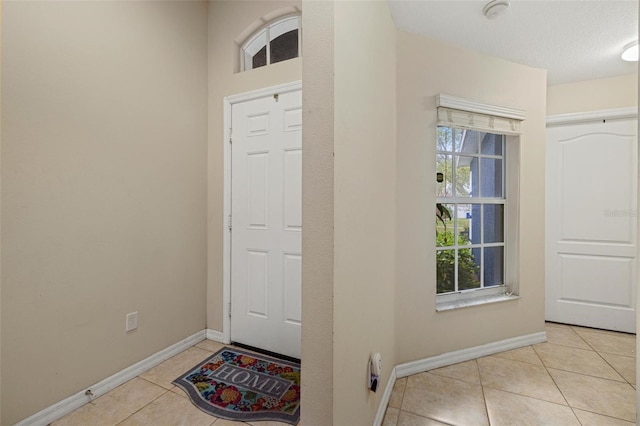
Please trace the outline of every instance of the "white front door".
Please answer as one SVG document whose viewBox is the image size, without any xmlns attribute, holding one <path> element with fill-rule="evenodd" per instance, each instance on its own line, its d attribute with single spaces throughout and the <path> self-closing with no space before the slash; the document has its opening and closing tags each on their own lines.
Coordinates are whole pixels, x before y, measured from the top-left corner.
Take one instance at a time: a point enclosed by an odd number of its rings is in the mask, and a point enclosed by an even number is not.
<svg viewBox="0 0 640 426">
<path fill-rule="evenodd" d="M 546 282 L 546 320 L 618 331 L 635 332 L 635 304 L 637 196 L 637 121 L 632 119 L 599 121 L 593 123 L 564 125 L 547 128 L 546 225 L 547 229 Z"/>
<path fill-rule="evenodd" d="M 231 205 L 232 224 L 231 239 L 231 340 L 240 343 L 300 359 L 301 317 L 301 204 L 302 128 L 301 91 L 297 90 L 232 104 Z"/>
</svg>

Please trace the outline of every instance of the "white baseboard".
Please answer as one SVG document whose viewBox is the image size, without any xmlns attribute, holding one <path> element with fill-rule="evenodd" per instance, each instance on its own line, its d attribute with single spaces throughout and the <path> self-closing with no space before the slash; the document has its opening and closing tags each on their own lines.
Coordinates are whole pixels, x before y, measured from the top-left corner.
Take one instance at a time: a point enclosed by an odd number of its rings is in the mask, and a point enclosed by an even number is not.
<svg viewBox="0 0 640 426">
<path fill-rule="evenodd" d="M 44 426 L 68 414 L 94 399 L 110 391 L 131 379 L 143 373 L 175 355 L 204 340 L 207 334 L 204 329 L 167 348 L 158 352 L 139 362 L 93 385 L 86 387 L 91 390 L 93 397 L 86 396 L 84 390 L 73 395 L 15 424 L 14 426 Z"/>
<path fill-rule="evenodd" d="M 217 331 L 218 330 L 207 329 L 206 332 L 206 338 L 217 342 L 225 344 L 229 344 L 230 342 L 225 336 L 223 332 Z"/>
<path fill-rule="evenodd" d="M 93 398 L 87 397 L 83 390 L 15 424 L 15 426 L 44 426 L 61 418 L 94 399 L 110 391 L 124 383 L 207 338 L 222 343 L 227 343 L 224 334 L 218 331 L 207 329 L 194 334 L 171 346 L 154 354 L 143 360 L 87 388 L 92 390 Z M 396 366 L 392 371 L 384 391 L 374 422 L 374 426 L 381 426 L 396 379 L 492 354 L 546 341 L 546 332 L 536 333 L 451 352 L 432 357 L 403 364 Z"/>
<path fill-rule="evenodd" d="M 384 419 L 385 414 L 388 403 L 390 399 L 391 394 L 396 381 L 396 370 L 397 369 L 393 368 L 384 391 L 373 425 L 376 426 L 381 426 Z"/>
<path fill-rule="evenodd" d="M 545 331 L 503 340 L 465 349 L 455 351 L 420 360 L 414 361 L 396 366 L 396 376 L 400 378 L 434 369 L 505 351 L 543 342 L 547 340 Z"/>
<path fill-rule="evenodd" d="M 540 332 L 503 340 L 483 345 L 451 352 L 399 365 L 394 368 L 388 382 L 377 412 L 373 425 L 376 426 L 381 426 L 396 379 L 442 367 L 497 353 L 547 341 L 546 332 Z"/>
</svg>

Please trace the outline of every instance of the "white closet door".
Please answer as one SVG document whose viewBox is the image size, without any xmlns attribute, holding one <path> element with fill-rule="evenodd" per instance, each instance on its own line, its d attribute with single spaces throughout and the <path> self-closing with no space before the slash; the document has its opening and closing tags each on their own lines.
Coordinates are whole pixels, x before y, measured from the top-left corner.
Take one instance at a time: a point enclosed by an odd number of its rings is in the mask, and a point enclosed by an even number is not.
<svg viewBox="0 0 640 426">
<path fill-rule="evenodd" d="M 635 293 L 637 242 L 637 121 L 629 119 L 549 127 L 547 131 L 547 176 L 546 217 L 547 233 L 546 320 L 618 331 L 635 332 Z"/>
</svg>

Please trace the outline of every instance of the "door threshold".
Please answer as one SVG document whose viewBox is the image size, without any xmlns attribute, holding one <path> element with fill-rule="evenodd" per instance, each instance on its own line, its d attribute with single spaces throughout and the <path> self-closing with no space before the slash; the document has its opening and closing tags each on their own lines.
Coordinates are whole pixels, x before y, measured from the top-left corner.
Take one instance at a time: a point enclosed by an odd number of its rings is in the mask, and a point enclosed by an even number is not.
<svg viewBox="0 0 640 426">
<path fill-rule="evenodd" d="M 237 342 L 230 342 L 234 346 L 245 349 L 255 352 L 259 353 L 275 358 L 299 364 L 301 363 L 301 360 L 297 358 L 282 354 L 263 349 L 248 345 Z"/>
<path fill-rule="evenodd" d="M 561 322 L 545 320 L 545 323 L 559 325 L 564 325 L 572 327 L 578 327 L 596 332 L 607 332 L 625 334 L 635 336 L 637 333 L 618 330 L 602 328 L 588 326 Z"/>
</svg>

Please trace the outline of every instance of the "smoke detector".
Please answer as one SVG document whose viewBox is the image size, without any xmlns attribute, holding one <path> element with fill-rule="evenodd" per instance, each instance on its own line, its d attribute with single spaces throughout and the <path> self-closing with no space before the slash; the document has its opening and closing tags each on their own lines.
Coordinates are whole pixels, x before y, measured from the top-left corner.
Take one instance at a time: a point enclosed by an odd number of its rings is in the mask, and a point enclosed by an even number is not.
<svg viewBox="0 0 640 426">
<path fill-rule="evenodd" d="M 488 19 L 494 19 L 502 15 L 506 12 L 510 5 L 510 0 L 494 0 L 484 6 L 483 11 L 484 16 Z"/>
</svg>

